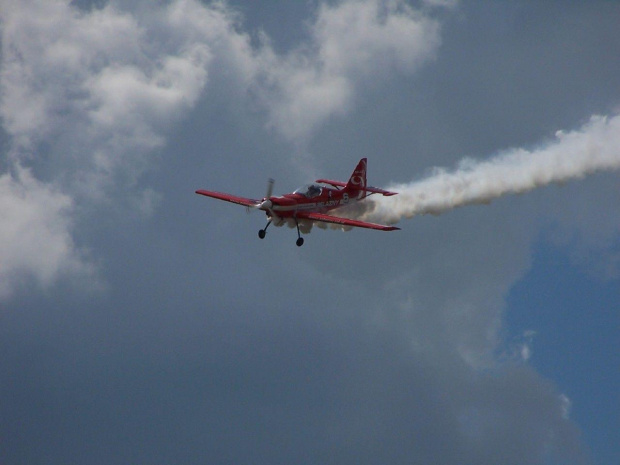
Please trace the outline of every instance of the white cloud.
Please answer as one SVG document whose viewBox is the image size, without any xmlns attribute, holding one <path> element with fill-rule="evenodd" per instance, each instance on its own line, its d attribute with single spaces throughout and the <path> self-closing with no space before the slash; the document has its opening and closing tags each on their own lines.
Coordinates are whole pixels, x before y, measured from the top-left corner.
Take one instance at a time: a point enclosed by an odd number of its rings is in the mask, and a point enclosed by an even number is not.
<svg viewBox="0 0 620 465">
<path fill-rule="evenodd" d="M 194 0 L 178 0 L 156 8 L 145 8 L 133 14 L 123 10 L 120 3 L 111 3 L 100 9 L 81 11 L 62 0 L 28 0 L 23 2 L 12 2 L 2 10 L 2 103 L 0 110 L 5 128 L 22 157 L 39 157 L 37 143 L 49 144 L 53 167 L 66 178 L 105 188 L 121 167 L 128 180 L 135 180 L 142 172 L 150 153 L 164 143 L 165 129 L 196 103 L 207 83 L 211 70 L 229 76 L 243 94 L 250 86 L 269 110 L 272 127 L 289 138 L 307 136 L 329 117 L 349 111 L 362 81 L 388 77 L 393 70 L 411 72 L 433 55 L 439 44 L 439 24 L 414 10 L 401 1 L 345 1 L 332 6 L 320 4 L 315 22 L 310 26 L 311 42 L 284 56 L 277 55 L 266 40 L 253 48 L 249 35 L 239 31 L 238 17 L 223 3 L 204 5 Z M 99 189 L 85 189 L 82 194 L 90 195 Z"/>
<path fill-rule="evenodd" d="M 560 394 L 559 398 L 562 418 L 567 419 L 569 418 L 571 409 L 572 407 L 572 403 L 569 397 L 564 394 Z"/>
<path fill-rule="evenodd" d="M 150 9 L 148 14 L 134 15 L 113 2 L 100 9 L 80 11 L 67 1 L 28 0 L 10 2 L 2 7 L 2 59 L 0 73 L 0 112 L 4 129 L 9 138 L 9 148 L 5 155 L 8 167 L 21 174 L 16 178 L 4 174 L 3 204 L 8 213 L 0 219 L 4 240 L 0 255 L 5 293 L 11 287 L 11 273 L 35 275 L 41 284 L 48 286 L 63 268 L 86 270 L 77 266 L 79 253 L 70 235 L 77 211 L 92 208 L 105 201 L 118 189 L 129 193 L 128 205 L 135 205 L 137 212 L 151 213 L 156 196 L 149 190 L 139 192 L 135 185 L 158 149 L 165 143 L 166 130 L 196 103 L 207 83 L 209 66 L 215 53 L 223 55 L 232 50 L 247 53 L 247 38 L 233 31 L 234 19 L 223 6 L 205 7 L 196 1 L 182 0 Z M 36 252 L 44 242 L 50 244 L 45 254 Z M 40 231 L 40 235 L 19 233 L 24 229 Z M 244 75 L 244 60 L 234 63 Z M 42 197 L 47 199 L 41 208 L 35 206 Z M 23 209 L 24 216 L 15 216 L 18 209 Z M 20 168 L 31 165 L 32 171 Z"/>
<path fill-rule="evenodd" d="M 18 167 L 15 176 L 8 174 L 0 175 L 0 255 L 0 299 L 9 296 L 15 286 L 28 276 L 33 276 L 39 284 L 45 287 L 51 285 L 57 276 L 64 273 L 77 273 L 91 275 L 93 272 L 74 243 L 71 234 L 72 221 L 70 216 L 73 205 L 71 198 L 51 186 L 37 181 L 28 170 Z"/>
<path fill-rule="evenodd" d="M 276 54 L 266 40 L 254 48 L 248 34 L 240 30 L 239 17 L 224 3 L 203 4 L 195 0 L 176 0 L 163 5 L 136 8 L 133 12 L 125 10 L 122 2 L 112 2 L 99 9 L 79 10 L 67 0 L 29 0 L 8 2 L 2 9 L 2 59 L 0 72 L 1 114 L 4 129 L 10 138 L 9 164 L 32 167 L 42 189 L 44 181 L 62 185 L 63 195 L 85 209 L 104 202 L 119 188 L 134 198 L 149 202 L 137 211 L 152 212 L 154 196 L 137 193 L 136 183 L 165 142 L 166 130 L 194 106 L 203 93 L 212 72 L 221 73 L 241 96 L 251 89 L 267 109 L 272 127 L 289 139 L 307 136 L 330 117 L 348 112 L 363 81 L 387 77 L 394 69 L 410 73 L 433 54 L 439 43 L 438 24 L 399 1 L 346 1 L 330 6 L 322 3 L 310 29 L 311 43 L 283 57 Z M 70 242 L 66 242 L 66 255 L 71 257 Z"/>
<path fill-rule="evenodd" d="M 138 18 L 110 4 L 99 10 L 81 12 L 65 1 L 31 1 L 11 4 L 3 10 L 2 115 L 6 131 L 11 135 L 16 153 L 28 154 L 21 157 L 50 157 L 55 176 L 61 176 L 83 195 L 92 196 L 108 189 L 121 168 L 126 181 L 132 182 L 144 171 L 150 152 L 164 143 L 163 130 L 196 102 L 207 82 L 207 68 L 212 55 L 205 40 L 195 42 L 196 17 L 209 16 L 210 10 L 202 8 L 195 2 L 176 2 L 167 8 L 159 8 L 149 18 Z M 178 34 L 182 15 L 194 18 L 186 29 L 186 35 Z M 33 153 L 42 142 L 48 146 L 49 154 Z M 221 13 L 212 21 L 228 22 L 227 18 Z"/>
<path fill-rule="evenodd" d="M 331 116 L 344 114 L 351 109 L 358 91 L 370 82 L 389 77 L 393 71 L 411 73 L 434 55 L 440 43 L 438 23 L 411 8 L 403 1 L 351 0 L 332 5 L 321 4 L 315 22 L 310 26 L 311 43 L 294 51 L 285 57 L 278 57 L 268 48 L 262 49 L 262 71 L 267 87 L 259 89 L 270 110 L 272 125 L 285 136 L 293 140 L 306 137 Z"/>
<path fill-rule="evenodd" d="M 506 354 L 502 357 L 509 361 L 522 362 L 528 362 L 533 354 L 533 342 L 537 332 L 533 330 L 525 330 L 522 334 L 515 338 L 508 346 Z"/>
</svg>

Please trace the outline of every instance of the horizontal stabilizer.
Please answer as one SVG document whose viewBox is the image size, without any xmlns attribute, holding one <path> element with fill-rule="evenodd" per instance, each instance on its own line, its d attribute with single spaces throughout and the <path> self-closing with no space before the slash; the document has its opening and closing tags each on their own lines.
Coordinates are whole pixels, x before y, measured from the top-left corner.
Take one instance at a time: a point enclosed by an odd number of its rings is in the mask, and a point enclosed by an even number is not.
<svg viewBox="0 0 620 465">
<path fill-rule="evenodd" d="M 383 189 L 370 186 L 365 187 L 360 189 L 361 190 L 372 193 L 379 193 L 385 196 L 390 196 L 395 195 L 398 193 L 389 191 Z M 322 183 L 331 185 L 335 187 L 345 187 L 346 183 L 341 181 L 337 181 L 325 179 L 320 179 L 315 181 L 318 183 Z"/>
<path fill-rule="evenodd" d="M 367 186 L 364 190 L 368 192 L 375 193 L 379 193 L 385 196 L 390 196 L 397 195 L 397 192 L 393 192 L 389 191 L 383 189 L 370 186 Z"/>
</svg>

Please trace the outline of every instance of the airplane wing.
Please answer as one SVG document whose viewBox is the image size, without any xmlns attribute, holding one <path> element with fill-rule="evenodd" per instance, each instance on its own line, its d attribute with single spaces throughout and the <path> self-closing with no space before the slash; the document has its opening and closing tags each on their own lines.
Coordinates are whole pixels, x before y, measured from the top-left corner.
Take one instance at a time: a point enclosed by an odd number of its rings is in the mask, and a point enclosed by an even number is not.
<svg viewBox="0 0 620 465">
<path fill-rule="evenodd" d="M 371 193 L 379 193 L 385 196 L 389 196 L 396 195 L 398 192 L 391 192 L 383 189 L 370 186 L 367 186 L 361 189 Z M 345 187 L 346 183 L 341 181 L 337 181 L 325 179 L 319 179 L 314 182 L 328 184 L 337 187 Z"/>
<path fill-rule="evenodd" d="M 384 225 L 366 222 L 362 221 L 339 217 L 318 213 L 302 212 L 298 212 L 296 217 L 300 218 L 329 223 L 339 224 L 348 226 L 365 228 L 386 231 L 401 230 L 397 227 Z"/>
<path fill-rule="evenodd" d="M 195 192 L 198 194 L 226 201 L 233 203 L 250 207 L 257 206 L 261 201 L 259 200 L 246 198 L 218 192 L 203 190 L 196 190 Z"/>
</svg>

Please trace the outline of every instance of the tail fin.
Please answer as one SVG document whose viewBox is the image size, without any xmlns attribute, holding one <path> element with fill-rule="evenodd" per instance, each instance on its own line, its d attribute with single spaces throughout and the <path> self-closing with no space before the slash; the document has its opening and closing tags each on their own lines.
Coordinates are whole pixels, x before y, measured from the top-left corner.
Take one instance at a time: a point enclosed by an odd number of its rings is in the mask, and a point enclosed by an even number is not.
<svg viewBox="0 0 620 465">
<path fill-rule="evenodd" d="M 355 169 L 351 175 L 344 189 L 348 193 L 351 198 L 358 198 L 360 199 L 366 196 L 366 192 L 365 189 L 367 185 L 367 159 L 363 157 L 359 162 Z"/>
</svg>

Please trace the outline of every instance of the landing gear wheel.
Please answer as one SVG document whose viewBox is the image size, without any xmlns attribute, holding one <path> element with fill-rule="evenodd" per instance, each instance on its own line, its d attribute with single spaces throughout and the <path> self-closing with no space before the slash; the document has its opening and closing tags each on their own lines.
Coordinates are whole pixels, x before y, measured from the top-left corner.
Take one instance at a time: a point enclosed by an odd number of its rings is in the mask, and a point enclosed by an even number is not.
<svg viewBox="0 0 620 465">
<path fill-rule="evenodd" d="M 299 247 L 303 246 L 304 240 L 301 236 L 299 228 L 299 224 L 296 217 L 294 217 L 297 231 L 298 237 L 296 244 Z"/>
</svg>

